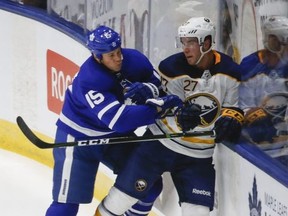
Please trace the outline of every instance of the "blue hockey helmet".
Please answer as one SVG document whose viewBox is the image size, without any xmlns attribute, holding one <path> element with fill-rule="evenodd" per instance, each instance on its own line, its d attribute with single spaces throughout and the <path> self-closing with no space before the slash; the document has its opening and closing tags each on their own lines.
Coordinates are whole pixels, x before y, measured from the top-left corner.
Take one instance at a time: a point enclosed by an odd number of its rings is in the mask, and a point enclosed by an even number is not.
<svg viewBox="0 0 288 216">
<path fill-rule="evenodd" d="M 112 29 L 106 26 L 102 25 L 100 25 L 94 30 L 88 33 L 87 38 L 87 46 L 92 53 L 96 55 L 96 57 L 101 59 L 102 58 L 102 54 L 110 52 L 116 49 L 121 46 L 121 38 L 119 34 Z"/>
</svg>

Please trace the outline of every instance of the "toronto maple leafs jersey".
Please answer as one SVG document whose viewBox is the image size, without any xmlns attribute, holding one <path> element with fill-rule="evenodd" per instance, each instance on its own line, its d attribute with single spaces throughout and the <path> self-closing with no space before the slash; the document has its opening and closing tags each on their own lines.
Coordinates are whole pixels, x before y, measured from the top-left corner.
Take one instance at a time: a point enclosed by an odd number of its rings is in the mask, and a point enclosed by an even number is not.
<svg viewBox="0 0 288 216">
<path fill-rule="evenodd" d="M 240 74 L 239 65 L 234 62 L 230 57 L 217 51 L 213 51 L 215 63 L 207 70 L 201 70 L 194 66 L 189 65 L 186 60 L 184 53 L 178 53 L 171 56 L 159 63 L 159 73 L 161 77 L 162 88 L 169 94 L 174 94 L 179 96 L 185 103 L 195 103 L 201 106 L 201 123 L 195 128 L 192 130 L 199 131 L 209 131 L 213 129 L 215 121 L 219 117 L 222 107 L 238 107 L 238 88 L 240 80 Z M 200 158 L 206 158 L 212 156 L 215 144 L 214 137 L 209 136 L 205 137 L 201 136 L 201 137 L 178 138 L 169 140 L 163 140 L 161 141 L 163 145 L 176 152 L 193 157 Z M 181 132 L 174 116 L 168 116 L 164 119 L 160 120 L 155 124 L 150 126 L 151 131 L 155 134 Z"/>
<path fill-rule="evenodd" d="M 250 108 L 259 107 L 263 108 L 266 112 L 272 116 L 272 122 L 274 123 L 274 127 L 278 130 L 279 134 L 282 131 L 287 133 L 288 129 L 288 61 L 280 61 L 277 65 L 273 67 L 269 67 L 266 63 L 265 56 L 265 50 L 260 50 L 253 53 L 244 58 L 240 64 L 242 72 L 242 82 L 240 86 L 240 104 L 241 108 L 245 111 L 249 110 Z"/>
<path fill-rule="evenodd" d="M 132 133 L 137 127 L 154 123 L 157 112 L 155 108 L 147 105 L 126 105 L 124 102 L 123 89 L 126 82 L 151 82 L 158 86 L 160 85 L 159 75 L 158 79 L 152 65 L 147 58 L 143 54 L 136 50 L 123 48 L 122 53 L 123 59 L 121 71 L 116 74 L 108 70 L 104 65 L 99 63 L 91 56 L 84 62 L 72 83 L 68 88 L 65 94 L 65 99 L 62 111 L 57 124 L 59 128 L 75 137 L 83 137 L 87 136 L 96 137 L 114 136 Z"/>
</svg>

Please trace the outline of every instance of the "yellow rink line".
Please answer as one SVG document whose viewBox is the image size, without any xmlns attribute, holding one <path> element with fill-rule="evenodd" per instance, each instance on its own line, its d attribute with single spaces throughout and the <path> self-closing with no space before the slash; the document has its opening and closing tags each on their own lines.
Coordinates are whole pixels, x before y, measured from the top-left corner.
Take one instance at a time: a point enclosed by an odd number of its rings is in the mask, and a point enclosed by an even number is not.
<svg viewBox="0 0 288 216">
<path fill-rule="evenodd" d="M 53 158 L 51 149 L 40 149 L 34 146 L 27 139 L 22 133 L 16 124 L 5 120 L 0 119 L 0 148 L 22 155 L 34 160 L 47 166 L 51 168 L 53 167 Z M 94 196 L 97 200 L 102 200 L 106 195 L 108 191 L 111 187 L 113 185 L 114 181 L 103 172 L 99 171 L 97 174 L 95 185 Z M 44 140 L 48 142 L 53 142 L 53 139 L 42 134 L 34 131 L 37 136 Z M 158 216 L 154 212 L 150 212 L 149 216 Z"/>
</svg>

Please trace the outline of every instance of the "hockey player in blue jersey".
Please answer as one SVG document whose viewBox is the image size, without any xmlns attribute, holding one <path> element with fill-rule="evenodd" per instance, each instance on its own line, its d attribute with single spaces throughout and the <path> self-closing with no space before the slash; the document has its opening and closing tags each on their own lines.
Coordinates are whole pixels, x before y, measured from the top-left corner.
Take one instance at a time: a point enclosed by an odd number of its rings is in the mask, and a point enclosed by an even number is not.
<svg viewBox="0 0 288 216">
<path fill-rule="evenodd" d="M 155 119 L 163 117 L 167 111 L 174 107 L 181 106 L 183 102 L 176 96 L 158 97 L 160 81 L 155 75 L 152 65 L 144 55 L 133 49 L 121 48 L 121 39 L 119 34 L 107 26 L 100 26 L 88 34 L 88 46 L 92 54 L 82 65 L 76 77 L 66 91 L 64 105 L 61 113 L 57 122 L 56 142 L 63 142 L 94 137 L 99 138 L 132 135 L 134 130 L 141 126 L 148 125 L 154 123 Z M 116 173 L 127 160 L 130 152 L 135 148 L 136 143 L 116 145 L 108 145 L 80 147 L 55 148 L 53 152 L 54 159 L 53 188 L 53 201 L 47 211 L 45 216 L 76 216 L 80 203 L 91 203 L 93 196 L 94 184 L 98 167 L 100 161 L 112 169 Z M 161 181 L 159 190 L 148 198 L 149 205 L 143 201 L 145 207 L 141 208 L 141 204 L 137 205 L 139 215 L 146 215 L 141 210 L 150 210 L 154 201 L 161 190 Z M 127 89 L 137 89 L 137 93 L 132 95 L 132 100 L 140 101 L 140 105 L 125 104 L 124 94 Z"/>
<path fill-rule="evenodd" d="M 244 57 L 241 63 L 243 80 L 240 89 L 240 104 L 245 113 L 245 125 L 243 133 L 251 142 L 263 145 L 259 145 L 265 148 L 263 144 L 274 143 L 274 144 L 287 143 L 288 119 L 288 18 L 281 16 L 269 16 L 264 22 L 262 26 L 262 36 L 264 48 Z M 288 160 L 286 160 L 286 164 L 288 165 Z M 266 147 L 271 148 L 268 144 Z M 280 147 L 279 152 L 282 151 Z"/>
<path fill-rule="evenodd" d="M 215 143 L 225 141 L 236 142 L 241 132 L 242 124 L 244 119 L 243 112 L 238 106 L 238 89 L 240 82 L 240 68 L 230 57 L 212 49 L 215 38 L 215 27 L 209 18 L 199 17 L 190 19 L 178 28 L 179 41 L 183 49 L 183 52 L 175 54 L 163 60 L 159 66 L 163 89 L 169 94 L 177 94 L 186 105 L 174 116 L 168 116 L 164 119 L 158 120 L 156 124 L 151 125 L 150 129 L 153 134 L 174 133 L 183 130 L 211 131 L 213 128 L 216 132 L 216 137 L 195 137 L 156 141 L 152 144 L 144 143 L 132 153 L 130 160 L 120 172 L 113 187 L 98 207 L 99 211 L 105 209 L 103 216 L 121 215 L 135 203 L 145 196 L 164 172 L 170 172 L 173 181 L 179 196 L 179 201 L 183 216 L 209 216 L 209 212 L 213 209 L 214 201 L 215 172 L 212 162 L 212 157 Z"/>
</svg>

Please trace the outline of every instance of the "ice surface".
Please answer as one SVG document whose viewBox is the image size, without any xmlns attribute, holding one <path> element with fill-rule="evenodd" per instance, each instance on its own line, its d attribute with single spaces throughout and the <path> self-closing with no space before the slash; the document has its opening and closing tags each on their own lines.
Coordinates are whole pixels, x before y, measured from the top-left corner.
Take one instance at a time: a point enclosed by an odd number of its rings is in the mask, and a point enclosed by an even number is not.
<svg viewBox="0 0 288 216">
<path fill-rule="evenodd" d="M 47 208 L 50 204 L 52 199 L 51 197 L 52 181 L 52 169 L 35 161 L 28 158 L 12 152 L 0 149 L 0 216 L 17 216 L 21 215 L 26 216 L 44 216 Z M 82 216 L 93 215 L 98 202 L 95 198 L 91 204 L 80 205 L 78 216 Z"/>
</svg>

